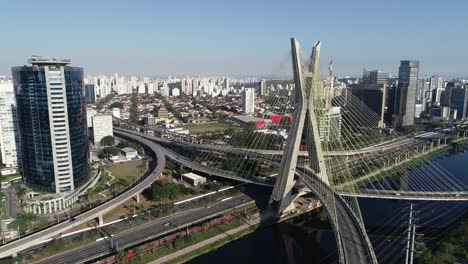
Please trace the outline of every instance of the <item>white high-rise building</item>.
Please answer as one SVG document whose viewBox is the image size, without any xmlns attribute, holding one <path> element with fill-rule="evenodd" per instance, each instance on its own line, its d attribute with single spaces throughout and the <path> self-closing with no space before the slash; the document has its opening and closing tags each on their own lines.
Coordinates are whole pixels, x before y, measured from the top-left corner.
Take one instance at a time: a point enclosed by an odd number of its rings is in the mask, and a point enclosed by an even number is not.
<svg viewBox="0 0 468 264">
<path fill-rule="evenodd" d="M 155 94 L 154 93 L 154 87 L 153 83 L 148 83 L 147 86 L 147 93 L 151 95 Z"/>
<path fill-rule="evenodd" d="M 93 123 L 93 139 L 95 144 L 99 144 L 102 139 L 103 138 L 107 136 L 113 136 L 113 132 L 112 115 L 95 115 L 92 117 Z"/>
<path fill-rule="evenodd" d="M 246 115 L 250 115 L 254 114 L 255 110 L 255 89 L 253 88 L 245 88 L 244 91 L 242 99 L 243 99 L 243 113 Z"/>
<path fill-rule="evenodd" d="M 160 89 L 160 91 L 161 95 L 166 97 L 169 96 L 169 87 L 165 86 L 162 86 Z"/>
<path fill-rule="evenodd" d="M 180 89 L 176 88 L 173 88 L 172 91 L 172 95 L 173 97 L 177 97 L 180 96 Z"/>
<path fill-rule="evenodd" d="M 13 85 L 12 81 L 0 81 L 0 149 L 2 157 L 2 163 L 7 167 L 17 167 L 18 163 L 17 147 L 15 134 L 16 106 Z"/>
</svg>

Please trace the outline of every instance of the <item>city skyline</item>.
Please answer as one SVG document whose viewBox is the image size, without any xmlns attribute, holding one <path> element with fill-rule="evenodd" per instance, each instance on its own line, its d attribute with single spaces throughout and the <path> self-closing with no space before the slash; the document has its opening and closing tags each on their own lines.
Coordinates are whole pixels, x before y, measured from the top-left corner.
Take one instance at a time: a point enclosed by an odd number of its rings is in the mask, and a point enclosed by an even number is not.
<svg viewBox="0 0 468 264">
<path fill-rule="evenodd" d="M 89 1 L 82 1 L 77 5 L 56 1 L 18 3 L 10 1 L 2 4 L 6 12 L 0 19 L 3 25 L 12 25 L 9 30 L 3 32 L 3 41 L 0 45 L 1 54 L 0 75 L 11 76 L 11 66 L 24 64 L 24 58 L 34 54 L 69 58 L 86 69 L 85 74 L 113 74 L 162 76 L 205 75 L 250 76 L 269 76 L 284 62 L 289 60 L 287 38 L 294 36 L 309 45 L 320 39 L 325 48 L 321 68 L 325 72 L 327 62 L 333 58 L 335 76 L 359 76 L 363 68 L 378 69 L 397 76 L 399 60 L 419 60 L 421 64 L 421 76 L 439 75 L 449 77 L 467 77 L 467 73 L 462 70 L 468 55 L 464 50 L 468 43 L 468 38 L 461 34 L 466 21 L 463 11 L 467 8 L 467 3 L 452 1 L 445 3 L 430 1 L 422 5 L 400 1 L 394 1 L 376 6 L 369 1 L 363 1 L 357 4 L 340 1 L 334 4 L 299 1 L 289 2 L 224 3 L 220 5 L 212 0 L 194 3 L 178 1 L 169 3 L 109 1 L 96 3 Z M 437 14 L 450 14 L 450 19 L 439 19 Z M 74 19 L 72 13 L 81 14 Z M 49 12 L 55 16 L 45 16 Z M 302 50 L 305 55 L 310 51 Z"/>
</svg>

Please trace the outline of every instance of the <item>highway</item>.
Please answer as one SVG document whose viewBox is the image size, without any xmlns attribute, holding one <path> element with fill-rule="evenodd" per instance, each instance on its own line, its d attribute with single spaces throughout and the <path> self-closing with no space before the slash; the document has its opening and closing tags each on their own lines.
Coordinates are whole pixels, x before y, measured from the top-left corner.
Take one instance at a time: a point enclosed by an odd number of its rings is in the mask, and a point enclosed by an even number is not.
<svg viewBox="0 0 468 264">
<path fill-rule="evenodd" d="M 330 216 L 337 240 L 340 253 L 340 263 L 378 263 L 372 246 L 365 230 L 361 225 L 359 219 L 351 209 L 344 199 L 337 194 L 330 188 L 315 176 L 310 175 L 303 169 L 296 170 L 296 174 L 323 203 L 325 208 Z M 338 222 L 333 222 L 334 218 Z"/>
<path fill-rule="evenodd" d="M 407 200 L 437 201 L 468 201 L 468 192 L 455 191 L 451 192 L 421 192 L 411 191 L 389 190 L 360 189 L 354 190 L 352 192 L 344 190 L 336 190 L 337 193 L 344 196 L 355 197 L 369 198 L 384 199 Z"/>
<path fill-rule="evenodd" d="M 222 177 L 223 178 L 247 183 L 251 183 L 264 186 L 273 186 L 274 182 L 266 182 L 258 180 L 250 179 L 246 176 L 240 175 L 233 172 L 205 166 L 199 163 L 191 161 L 191 160 L 171 150 L 162 147 L 162 151 L 167 158 L 175 163 L 179 164 L 183 166 L 191 169 L 198 172 L 205 173 L 212 176 Z M 143 138 L 150 140 L 155 140 L 154 137 L 143 135 L 138 132 L 119 128 L 114 130 L 114 134 L 121 136 L 128 137 L 130 136 L 135 137 L 135 136 Z"/>
<path fill-rule="evenodd" d="M 151 240 L 178 230 L 184 230 L 185 227 L 194 223 L 198 223 L 236 207 L 249 203 L 253 201 L 250 197 L 243 194 L 224 201 L 219 201 L 208 208 L 203 208 L 193 209 L 185 211 L 149 222 L 130 230 L 112 236 L 114 245 L 118 245 L 118 248 L 123 248 L 138 244 L 142 242 Z M 81 246 L 50 257 L 48 257 L 34 263 L 40 264 L 59 263 L 81 263 L 105 256 L 115 252 L 111 248 L 109 239 L 104 239 Z M 167 227 L 167 223 L 171 223 Z"/>
<path fill-rule="evenodd" d="M 141 143 L 147 146 L 151 151 L 155 159 L 156 166 L 153 171 L 142 178 L 123 193 L 105 203 L 76 216 L 70 220 L 67 220 L 38 232 L 32 234 L 11 242 L 0 247 L 0 258 L 8 257 L 16 254 L 21 251 L 46 239 L 57 236 L 67 230 L 75 227 L 94 219 L 99 216 L 111 211 L 147 188 L 160 176 L 165 166 L 165 157 L 162 147 L 151 141 L 128 133 L 127 138 Z"/>
</svg>

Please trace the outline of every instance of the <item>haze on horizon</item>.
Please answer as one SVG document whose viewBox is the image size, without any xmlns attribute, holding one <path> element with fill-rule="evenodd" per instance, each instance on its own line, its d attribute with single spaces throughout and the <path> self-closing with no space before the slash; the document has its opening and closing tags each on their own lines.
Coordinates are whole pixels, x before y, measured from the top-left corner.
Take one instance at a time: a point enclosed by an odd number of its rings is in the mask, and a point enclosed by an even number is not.
<svg viewBox="0 0 468 264">
<path fill-rule="evenodd" d="M 421 61 L 420 76 L 437 74 L 449 77 L 467 77 L 468 38 L 466 34 L 468 2 L 455 0 L 439 1 L 414 1 L 394 0 L 383 3 L 369 0 L 355 1 L 249 1 L 245 0 L 220 2 L 213 0 L 189 1 L 152 1 L 148 0 L 130 1 L 93 1 L 89 0 L 71 1 L 46 0 L 42 1 L 7 1 L 0 1 L 2 12 L 0 23 L 3 27 L 0 45 L 0 75 L 11 76 L 11 66 L 25 65 L 32 54 L 72 59 L 72 65 L 83 67 L 86 74 L 109 74 L 113 73 L 143 75 L 227 75 L 262 76 L 269 75 L 283 62 L 288 59 L 290 37 L 296 37 L 302 44 L 303 53 L 307 55 L 315 41 L 320 40 L 322 44 L 322 71 L 326 70 L 329 59 L 333 59 L 335 75 L 360 75 L 363 68 L 378 69 L 396 75 L 401 59 L 417 59 Z"/>
</svg>

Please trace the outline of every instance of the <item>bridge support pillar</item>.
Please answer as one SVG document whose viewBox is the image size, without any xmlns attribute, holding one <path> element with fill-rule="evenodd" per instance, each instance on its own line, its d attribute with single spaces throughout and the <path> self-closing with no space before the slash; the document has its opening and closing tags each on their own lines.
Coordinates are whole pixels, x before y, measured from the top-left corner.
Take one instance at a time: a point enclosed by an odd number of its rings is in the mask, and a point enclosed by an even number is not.
<svg viewBox="0 0 468 264">
<path fill-rule="evenodd" d="M 447 137 L 444 137 L 444 145 L 447 145 Z"/>
<path fill-rule="evenodd" d="M 140 193 L 138 193 L 135 195 L 135 199 L 137 203 L 140 203 Z"/>
<path fill-rule="evenodd" d="M 98 221 L 98 226 L 102 226 L 104 223 L 103 216 L 101 215 L 99 215 L 97 219 Z"/>
<path fill-rule="evenodd" d="M 440 147 L 440 140 L 441 142 L 440 138 L 438 138 L 437 145 L 437 147 Z"/>
</svg>

